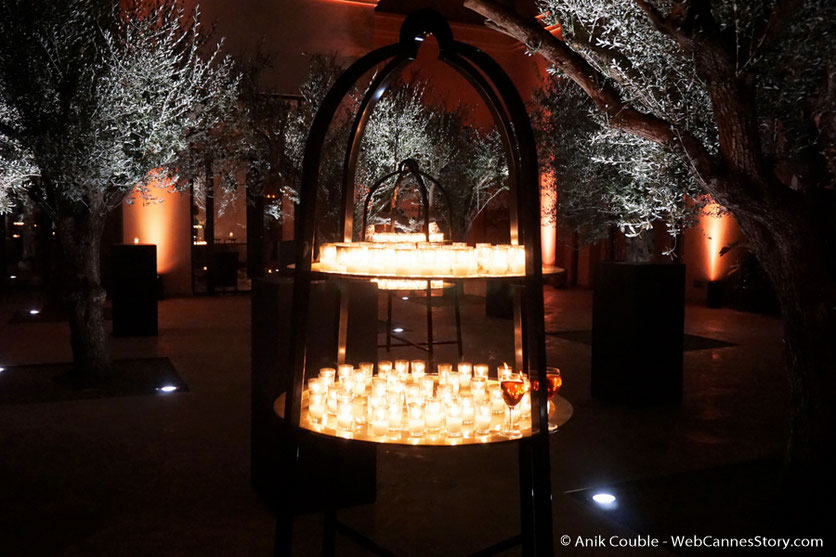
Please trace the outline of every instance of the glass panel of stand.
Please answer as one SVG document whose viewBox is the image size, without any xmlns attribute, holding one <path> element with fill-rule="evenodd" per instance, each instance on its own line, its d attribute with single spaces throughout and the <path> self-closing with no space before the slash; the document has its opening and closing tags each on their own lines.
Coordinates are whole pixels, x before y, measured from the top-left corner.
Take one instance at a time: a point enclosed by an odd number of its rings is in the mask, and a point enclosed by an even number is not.
<svg viewBox="0 0 836 557">
<path fill-rule="evenodd" d="M 530 382 L 526 375 L 517 373 L 506 365 L 497 368 L 493 379 L 488 364 L 437 364 L 436 373 L 427 373 L 425 360 L 397 360 L 374 363 L 345 364 L 320 370 L 318 376 L 307 381 L 307 389 L 303 392 L 300 424 L 304 428 L 324 434 L 375 442 L 420 445 L 454 445 L 498 442 L 532 435 Z M 554 398 L 562 385 L 558 368 L 549 368 L 547 391 L 549 399 L 550 430 L 557 428 L 551 419 L 556 413 Z"/>
</svg>

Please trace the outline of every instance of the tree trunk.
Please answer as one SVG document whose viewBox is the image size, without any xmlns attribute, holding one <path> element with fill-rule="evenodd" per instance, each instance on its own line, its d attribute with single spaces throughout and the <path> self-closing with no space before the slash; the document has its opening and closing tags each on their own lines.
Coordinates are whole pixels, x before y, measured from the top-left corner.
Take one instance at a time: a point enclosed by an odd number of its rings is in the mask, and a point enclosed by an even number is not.
<svg viewBox="0 0 836 557">
<path fill-rule="evenodd" d="M 107 335 L 104 324 L 103 308 L 106 294 L 100 283 L 100 248 L 105 219 L 84 210 L 85 214 L 60 215 L 57 221 L 58 234 L 60 245 L 67 306 L 68 310 L 73 358 L 73 369 L 69 377 L 75 383 L 85 385 L 100 384 L 110 376 L 111 364 Z"/>
<path fill-rule="evenodd" d="M 802 211 L 791 212 L 775 207 L 771 213 L 773 222 L 768 225 L 758 222 L 751 215 L 737 214 L 739 223 L 773 285 L 780 303 L 784 325 L 784 337 L 792 410 L 787 451 L 784 495 L 794 508 L 810 510 L 813 517 L 836 493 L 834 435 L 836 428 L 836 277 L 830 264 L 827 243 L 813 223 L 822 221 Z"/>
</svg>

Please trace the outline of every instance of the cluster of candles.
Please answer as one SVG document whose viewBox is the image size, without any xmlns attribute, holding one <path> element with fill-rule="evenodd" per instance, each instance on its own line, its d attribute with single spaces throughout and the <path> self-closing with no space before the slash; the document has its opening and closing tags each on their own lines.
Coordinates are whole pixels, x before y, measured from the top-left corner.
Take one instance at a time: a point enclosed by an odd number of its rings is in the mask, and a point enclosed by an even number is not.
<svg viewBox="0 0 836 557">
<path fill-rule="evenodd" d="M 446 244 L 427 242 L 349 242 L 323 244 L 320 249 L 319 263 L 322 270 L 336 272 L 354 274 L 417 276 L 453 276 L 457 277 L 521 275 L 525 273 L 525 251 L 522 245 L 499 245 L 478 243 L 474 246 L 457 242 Z"/>
<path fill-rule="evenodd" d="M 413 279 L 397 279 L 375 278 L 370 281 L 378 284 L 378 290 L 426 290 L 429 281 L 431 289 L 436 290 L 444 288 L 444 280 L 430 280 L 432 281 Z"/>
<path fill-rule="evenodd" d="M 318 377 L 309 379 L 306 393 L 308 418 L 315 426 L 334 429 L 338 432 L 352 432 L 363 430 L 373 438 L 397 437 L 404 436 L 415 439 L 427 436 L 437 439 L 448 438 L 452 440 L 471 435 L 486 436 L 503 428 L 506 409 L 506 398 L 500 385 L 501 380 L 512 376 L 512 370 L 506 366 L 497 370 L 500 381 L 488 379 L 489 365 L 483 364 L 458 363 L 454 371 L 452 364 L 438 364 L 438 374 L 426 374 L 426 361 L 420 360 L 378 361 L 376 376 L 373 363 L 361 363 L 356 367 L 347 363 L 335 368 L 321 368 Z M 517 376 L 524 386 L 517 404 L 510 409 L 523 419 L 530 418 L 531 404 L 526 378 Z"/>
</svg>

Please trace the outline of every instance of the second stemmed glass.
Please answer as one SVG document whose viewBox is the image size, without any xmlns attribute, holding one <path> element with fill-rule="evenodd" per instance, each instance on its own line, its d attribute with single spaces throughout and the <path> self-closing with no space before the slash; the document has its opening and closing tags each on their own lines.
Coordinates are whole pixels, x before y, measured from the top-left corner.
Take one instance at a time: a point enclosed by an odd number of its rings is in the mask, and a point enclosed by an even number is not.
<svg viewBox="0 0 836 557">
<path fill-rule="evenodd" d="M 500 384 L 504 401 L 509 408 L 509 424 L 507 428 L 500 433 L 505 436 L 513 438 L 520 437 L 521 433 L 514 419 L 514 409 L 521 401 L 526 391 L 526 387 L 522 377 L 518 374 L 509 374 L 502 378 Z"/>
</svg>

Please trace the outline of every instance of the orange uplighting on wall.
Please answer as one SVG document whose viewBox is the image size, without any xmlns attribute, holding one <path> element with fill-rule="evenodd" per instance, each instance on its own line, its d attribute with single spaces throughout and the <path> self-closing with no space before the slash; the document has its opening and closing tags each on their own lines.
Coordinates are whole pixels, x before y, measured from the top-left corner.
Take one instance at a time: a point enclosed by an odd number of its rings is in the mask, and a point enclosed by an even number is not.
<svg viewBox="0 0 836 557">
<path fill-rule="evenodd" d="M 190 291 L 190 237 L 188 233 L 190 204 L 188 194 L 175 191 L 166 177 L 151 179 L 149 185 L 152 194 L 158 199 L 149 203 L 143 203 L 142 199 L 135 195 L 131 204 L 125 203 L 123 210 L 123 237 L 133 239 L 137 238 L 146 244 L 155 244 L 157 248 L 157 272 L 163 276 L 164 285 L 169 293 L 181 294 Z"/>
<path fill-rule="evenodd" d="M 721 208 L 715 202 L 706 207 L 706 215 L 701 217 L 701 227 L 706 237 L 705 246 L 705 260 L 708 280 L 713 281 L 722 278 L 727 271 L 728 262 L 721 260 L 720 250 L 732 241 L 730 230 L 733 225 L 733 219 L 729 215 L 719 214 Z"/>
<path fill-rule="evenodd" d="M 541 241 L 542 263 L 545 266 L 554 266 L 556 261 L 556 223 L 555 212 L 557 199 L 556 189 L 554 186 L 554 176 L 550 173 L 543 173 L 540 178 L 541 218 Z"/>
</svg>

